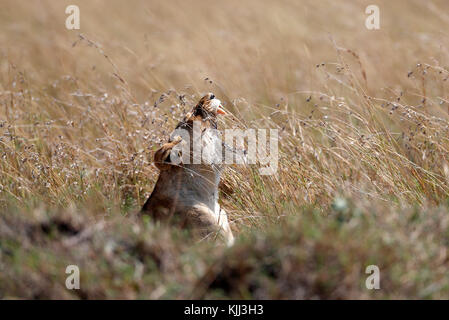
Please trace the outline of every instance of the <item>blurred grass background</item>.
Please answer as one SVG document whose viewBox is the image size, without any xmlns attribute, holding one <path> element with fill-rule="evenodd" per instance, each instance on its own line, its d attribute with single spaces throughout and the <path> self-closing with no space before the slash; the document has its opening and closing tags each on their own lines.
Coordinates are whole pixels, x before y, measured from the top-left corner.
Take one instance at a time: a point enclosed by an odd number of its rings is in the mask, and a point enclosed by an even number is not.
<svg viewBox="0 0 449 320">
<path fill-rule="evenodd" d="M 0 298 L 338 298 L 448 298 L 449 289 L 447 280 L 449 148 L 448 46 L 449 6 L 447 1 L 200 1 L 14 1 L 0 0 Z M 190 243 L 188 234 L 136 219 L 134 214 L 152 191 L 158 171 L 151 163 L 152 153 L 167 138 L 171 130 L 204 92 L 213 91 L 234 115 L 222 121 L 221 127 L 279 128 L 280 168 L 274 176 L 260 176 L 256 166 L 227 168 L 221 187 L 221 203 L 229 214 L 238 243 L 229 250 L 214 243 Z M 366 290 L 364 269 L 370 264 L 377 264 L 381 271 L 381 290 Z M 66 265 L 77 264 L 81 271 L 81 291 L 65 290 Z M 372 3 L 380 7 L 380 30 L 373 31 L 365 29 L 365 8 Z M 81 30 L 67 30 L 65 8 L 72 3 L 80 6 Z"/>
</svg>

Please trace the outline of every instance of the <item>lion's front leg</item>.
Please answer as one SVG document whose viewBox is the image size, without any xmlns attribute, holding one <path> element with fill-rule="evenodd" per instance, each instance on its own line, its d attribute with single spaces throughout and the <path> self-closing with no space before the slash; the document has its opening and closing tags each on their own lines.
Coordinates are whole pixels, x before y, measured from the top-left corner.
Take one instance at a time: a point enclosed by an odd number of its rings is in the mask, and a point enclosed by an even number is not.
<svg viewBox="0 0 449 320">
<path fill-rule="evenodd" d="M 179 213 L 187 223 L 194 231 L 195 233 L 204 238 L 213 237 L 217 236 L 223 239 L 228 246 L 232 246 L 234 242 L 234 237 L 230 228 L 228 221 L 226 212 L 222 209 L 218 207 L 215 213 L 204 205 L 197 205 Z"/>
<path fill-rule="evenodd" d="M 219 206 L 217 211 L 219 212 L 217 219 L 218 217 L 218 223 L 221 228 L 221 231 L 226 242 L 228 246 L 232 246 L 234 243 L 234 237 L 230 227 L 229 222 L 226 211 L 220 207 Z"/>
<path fill-rule="evenodd" d="M 172 164 L 171 165 L 170 156 L 171 152 L 174 147 L 182 141 L 181 137 L 177 136 L 174 141 L 166 143 L 159 148 L 155 153 L 154 158 L 154 163 L 157 168 L 162 171 L 164 170 L 168 170 Z"/>
</svg>

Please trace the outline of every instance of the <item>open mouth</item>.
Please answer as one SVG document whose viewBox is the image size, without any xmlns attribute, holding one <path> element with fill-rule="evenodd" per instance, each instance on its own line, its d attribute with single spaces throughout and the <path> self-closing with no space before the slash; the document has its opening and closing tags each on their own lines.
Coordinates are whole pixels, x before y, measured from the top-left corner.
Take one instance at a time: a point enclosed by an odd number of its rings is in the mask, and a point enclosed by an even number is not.
<svg viewBox="0 0 449 320">
<path fill-rule="evenodd" d="M 217 110 L 217 114 L 227 115 L 225 114 L 227 114 L 222 105 L 220 100 L 215 98 L 211 100 L 210 104 L 212 108 Z"/>
</svg>

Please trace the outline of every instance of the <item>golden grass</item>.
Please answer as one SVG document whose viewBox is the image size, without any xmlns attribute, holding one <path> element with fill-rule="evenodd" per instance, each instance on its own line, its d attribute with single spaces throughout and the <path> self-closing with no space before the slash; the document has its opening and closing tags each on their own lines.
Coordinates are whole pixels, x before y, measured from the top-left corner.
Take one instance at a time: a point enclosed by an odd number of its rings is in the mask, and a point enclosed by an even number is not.
<svg viewBox="0 0 449 320">
<path fill-rule="evenodd" d="M 325 214 L 335 198 L 351 199 L 362 212 L 377 210 L 379 216 L 385 208 L 411 207 L 432 208 L 446 203 L 449 191 L 449 92 L 448 1 L 377 1 L 381 11 L 381 29 L 375 32 L 364 27 L 366 1 L 228 1 L 212 2 L 190 1 L 139 1 L 77 2 L 81 11 L 81 31 L 65 29 L 65 8 L 71 1 L 46 1 L 20 2 L 3 0 L 0 21 L 0 204 L 5 211 L 13 205 L 18 211 L 36 208 L 83 208 L 98 218 L 120 209 L 122 213 L 136 212 L 150 193 L 158 171 L 151 163 L 152 153 L 167 137 L 181 117 L 204 92 L 213 91 L 234 115 L 221 123 L 221 128 L 279 128 L 280 168 L 275 176 L 259 176 L 257 166 L 228 168 L 223 179 L 221 202 L 230 215 L 236 235 L 247 227 L 264 228 L 286 216 L 299 214 L 298 208 L 312 207 Z M 389 221 L 393 214 L 378 219 Z"/>
</svg>

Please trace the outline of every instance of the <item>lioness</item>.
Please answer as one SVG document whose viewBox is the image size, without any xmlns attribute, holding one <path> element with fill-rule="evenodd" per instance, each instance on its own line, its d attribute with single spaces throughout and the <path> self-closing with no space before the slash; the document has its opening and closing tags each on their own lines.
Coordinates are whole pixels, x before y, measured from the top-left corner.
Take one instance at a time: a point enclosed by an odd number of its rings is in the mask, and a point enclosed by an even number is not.
<svg viewBox="0 0 449 320">
<path fill-rule="evenodd" d="M 222 144 L 221 138 L 217 132 L 217 116 L 226 114 L 221 104 L 220 100 L 216 99 L 214 94 L 208 92 L 177 126 L 175 132 L 166 144 L 156 151 L 153 162 L 160 171 L 159 177 L 151 195 L 142 208 L 142 213 L 151 215 L 154 219 L 172 222 L 184 227 L 190 227 L 195 234 L 204 238 L 217 235 L 222 236 L 228 245 L 233 245 L 234 238 L 230 228 L 226 212 L 218 205 L 218 189 L 222 164 L 209 161 L 194 162 L 192 153 L 195 135 L 193 132 L 194 124 L 199 126 L 201 134 L 197 136 L 203 149 L 207 147 L 209 154 L 213 157 L 218 154 L 222 157 L 221 148 L 215 147 Z M 190 149 L 190 157 L 188 163 L 175 163 L 173 153 L 174 149 L 183 139 L 175 133 L 180 129 L 185 130 L 189 134 L 186 142 Z"/>
</svg>

